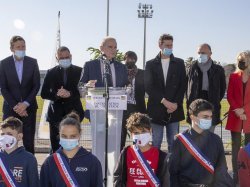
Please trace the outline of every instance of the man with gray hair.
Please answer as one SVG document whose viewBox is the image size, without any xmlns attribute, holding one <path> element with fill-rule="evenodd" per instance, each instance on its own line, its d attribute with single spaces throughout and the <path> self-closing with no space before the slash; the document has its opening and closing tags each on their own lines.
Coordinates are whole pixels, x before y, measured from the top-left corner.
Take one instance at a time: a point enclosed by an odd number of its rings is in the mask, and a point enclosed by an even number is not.
<svg viewBox="0 0 250 187">
<path fill-rule="evenodd" d="M 187 76 L 188 84 L 186 94 L 187 109 L 188 109 L 193 100 L 199 99 L 203 99 L 207 100 L 212 103 L 214 107 L 212 123 L 211 131 L 214 132 L 215 126 L 220 123 L 220 109 L 221 107 L 220 102 L 224 96 L 226 88 L 225 74 L 223 67 L 213 61 L 211 57 L 212 51 L 210 45 L 206 43 L 199 45 L 197 53 L 198 53 L 196 61 L 187 67 Z M 187 122 L 190 123 L 191 121 L 187 111 Z"/>
</svg>

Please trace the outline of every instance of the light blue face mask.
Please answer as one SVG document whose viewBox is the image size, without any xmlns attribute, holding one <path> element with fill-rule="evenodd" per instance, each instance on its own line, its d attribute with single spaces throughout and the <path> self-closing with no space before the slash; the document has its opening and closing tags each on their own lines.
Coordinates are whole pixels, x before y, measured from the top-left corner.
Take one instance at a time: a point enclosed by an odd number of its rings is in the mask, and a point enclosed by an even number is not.
<svg viewBox="0 0 250 187">
<path fill-rule="evenodd" d="M 70 151 L 79 145 L 79 140 L 77 139 L 70 139 L 60 138 L 60 142 L 59 143 L 63 148 L 64 149 L 68 151 Z"/>
<path fill-rule="evenodd" d="M 198 57 L 198 59 L 197 59 L 199 63 L 206 63 L 208 61 L 208 57 L 207 54 L 199 54 Z"/>
<path fill-rule="evenodd" d="M 170 56 L 172 53 L 173 49 L 168 48 L 164 48 L 162 52 L 165 56 Z"/>
<path fill-rule="evenodd" d="M 71 63 L 71 59 L 60 59 L 62 60 L 58 60 L 60 61 L 58 62 L 61 67 L 66 69 L 66 68 L 70 67 Z"/>
<path fill-rule="evenodd" d="M 199 123 L 198 124 L 199 128 L 203 130 L 207 130 L 211 127 L 212 123 L 212 120 L 206 119 L 199 119 Z"/>
<path fill-rule="evenodd" d="M 15 49 L 14 54 L 18 59 L 20 59 L 24 58 L 25 54 L 25 50 L 16 50 Z"/>
</svg>

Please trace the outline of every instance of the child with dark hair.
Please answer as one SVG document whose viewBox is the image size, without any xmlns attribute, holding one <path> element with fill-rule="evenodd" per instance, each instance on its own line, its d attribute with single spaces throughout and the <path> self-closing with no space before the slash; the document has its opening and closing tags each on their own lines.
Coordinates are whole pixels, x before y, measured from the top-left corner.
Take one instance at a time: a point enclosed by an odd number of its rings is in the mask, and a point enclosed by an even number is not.
<svg viewBox="0 0 250 187">
<path fill-rule="evenodd" d="M 91 187 L 103 187 L 102 168 L 100 162 L 97 158 L 85 149 L 79 145 L 79 142 L 81 134 L 81 127 L 79 117 L 76 113 L 72 112 L 65 117 L 60 123 L 59 127 L 60 143 L 61 147 L 53 154 L 46 159 L 42 166 L 40 176 L 40 183 L 42 187 L 61 187 L 68 186 Z"/>
<path fill-rule="evenodd" d="M 131 135 L 133 139 L 134 145 L 124 148 L 122 152 L 118 161 L 117 166 L 114 172 L 114 187 L 125 187 L 143 186 L 147 187 L 154 186 L 169 187 L 169 175 L 167 161 L 167 154 L 163 152 L 149 143 L 151 139 L 151 130 L 150 119 L 145 114 L 137 113 L 133 113 L 127 120 L 127 124 L 126 126 Z"/>
<path fill-rule="evenodd" d="M 38 174 L 37 161 L 33 154 L 27 152 L 23 146 L 18 147 L 18 143 L 22 140 L 23 136 L 23 126 L 22 122 L 17 118 L 13 117 L 9 117 L 1 123 L 1 127 L 0 146 L 3 152 L 0 153 L 0 186 L 11 186 L 28 187 L 32 187 L 39 186 L 39 179 Z"/>
</svg>

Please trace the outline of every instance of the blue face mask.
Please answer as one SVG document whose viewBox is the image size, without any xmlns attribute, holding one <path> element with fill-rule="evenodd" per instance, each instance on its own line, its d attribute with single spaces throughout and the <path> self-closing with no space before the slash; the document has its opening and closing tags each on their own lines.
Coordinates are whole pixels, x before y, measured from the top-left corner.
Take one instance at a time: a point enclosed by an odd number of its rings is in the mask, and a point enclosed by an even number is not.
<svg viewBox="0 0 250 187">
<path fill-rule="evenodd" d="M 70 139 L 60 138 L 60 142 L 59 143 L 63 148 L 64 149 L 67 151 L 70 151 L 79 145 L 79 140 L 77 139 Z"/>
<path fill-rule="evenodd" d="M 206 119 L 199 119 L 199 123 L 198 124 L 199 128 L 203 130 L 207 130 L 211 127 L 212 123 L 212 120 Z"/>
<path fill-rule="evenodd" d="M 25 54 L 25 50 L 16 50 L 15 49 L 14 54 L 18 59 L 20 59 L 24 58 Z"/>
<path fill-rule="evenodd" d="M 58 62 L 61 67 L 67 69 L 69 66 L 70 68 L 71 63 L 71 59 L 60 59 L 62 60 L 58 60 L 60 61 Z"/>
<path fill-rule="evenodd" d="M 198 57 L 198 59 L 197 59 L 199 63 L 206 63 L 208 61 L 208 57 L 207 54 L 199 54 Z"/>
<path fill-rule="evenodd" d="M 172 54 L 173 49 L 168 48 L 164 48 L 162 52 L 164 54 L 162 55 L 169 56 Z"/>
</svg>

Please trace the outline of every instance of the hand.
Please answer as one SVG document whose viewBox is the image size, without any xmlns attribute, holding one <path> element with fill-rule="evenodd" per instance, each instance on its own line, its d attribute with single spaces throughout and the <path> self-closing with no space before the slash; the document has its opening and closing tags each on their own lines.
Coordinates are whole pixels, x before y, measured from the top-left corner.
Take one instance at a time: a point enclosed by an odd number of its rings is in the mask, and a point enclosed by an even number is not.
<svg viewBox="0 0 250 187">
<path fill-rule="evenodd" d="M 25 113 L 24 110 L 25 112 L 28 106 L 24 103 L 20 102 L 12 109 L 16 112 L 16 113 L 20 115 L 21 114 Z"/>
<path fill-rule="evenodd" d="M 84 85 L 89 88 L 94 88 L 97 81 L 98 80 L 89 80 L 87 84 Z"/>
<path fill-rule="evenodd" d="M 23 117 L 27 117 L 28 115 L 27 111 L 26 110 L 21 113 L 18 113 L 19 116 Z"/>
<path fill-rule="evenodd" d="M 164 98 L 162 104 L 163 102 L 163 105 L 167 108 L 167 112 L 169 113 L 173 113 L 177 108 L 178 107 L 177 103 L 173 103 L 169 101 Z"/>
<path fill-rule="evenodd" d="M 238 117 L 242 120 L 247 120 L 247 118 L 245 114 L 242 114 Z"/>
<path fill-rule="evenodd" d="M 57 96 L 61 97 L 62 98 L 69 98 L 71 95 L 69 91 L 63 88 L 63 85 L 59 90 L 58 88 Z"/>
<path fill-rule="evenodd" d="M 240 117 L 240 115 L 244 114 L 244 109 L 242 108 L 238 108 L 234 110 L 234 111 L 236 115 L 236 116 Z"/>
</svg>

